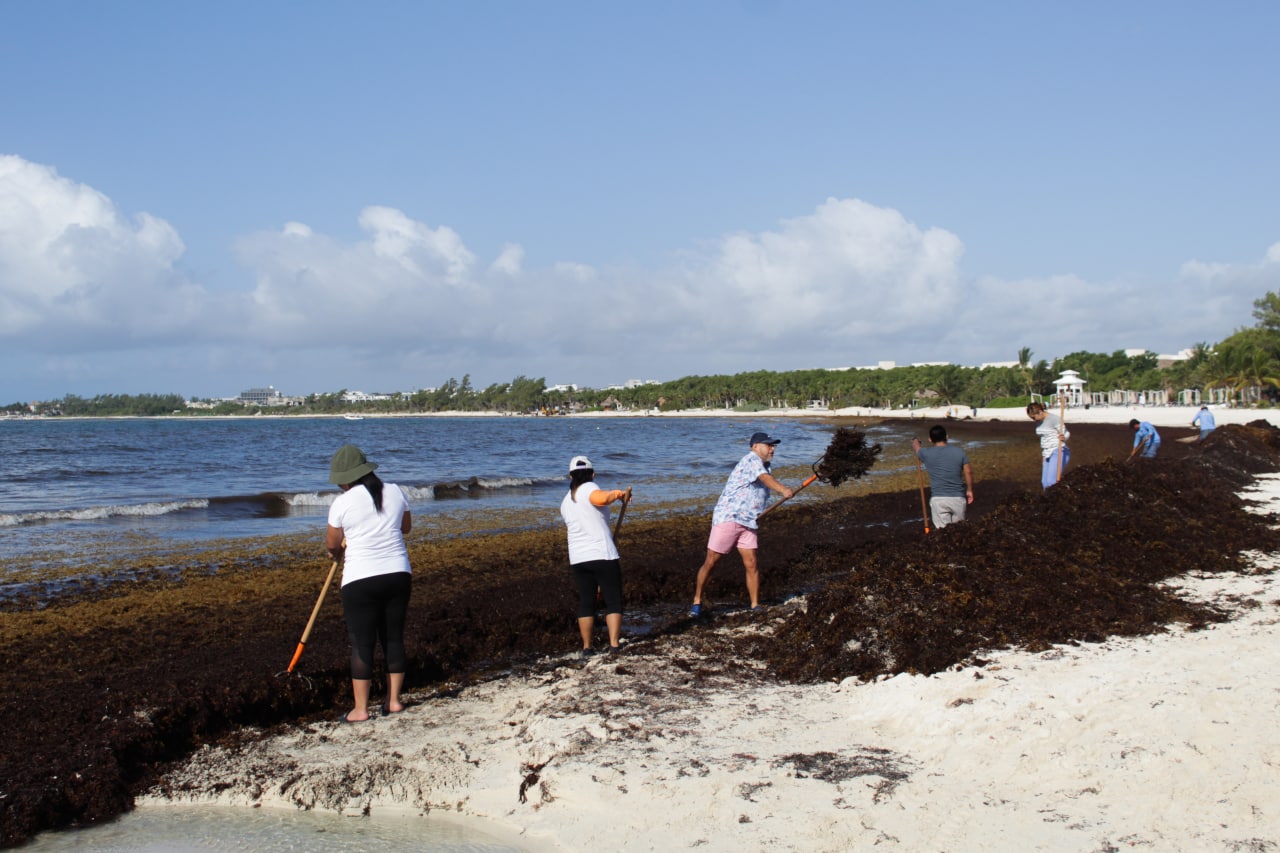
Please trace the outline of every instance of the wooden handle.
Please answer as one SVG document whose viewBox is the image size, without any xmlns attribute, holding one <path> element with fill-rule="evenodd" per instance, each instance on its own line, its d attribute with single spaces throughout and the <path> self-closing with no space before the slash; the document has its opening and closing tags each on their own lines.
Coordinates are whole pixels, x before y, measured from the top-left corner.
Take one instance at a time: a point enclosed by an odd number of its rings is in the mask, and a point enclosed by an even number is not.
<svg viewBox="0 0 1280 853">
<path fill-rule="evenodd" d="M 793 497 L 818 479 L 818 475 L 814 474 L 802 482 L 798 488 L 793 491 L 791 497 Z M 789 498 L 784 497 L 763 511 L 757 518 L 762 518 L 782 504 L 786 502 Z"/>
<path fill-rule="evenodd" d="M 927 536 L 930 533 L 928 512 L 925 497 L 924 484 L 922 466 L 918 456 L 917 461 L 918 478 L 923 517 L 924 531 Z"/>
<path fill-rule="evenodd" d="M 286 671 L 292 673 L 303 652 L 305 646 L 319 613 L 325 597 L 338 567 L 338 563 L 335 559 L 332 565 L 314 608 L 302 634 L 298 645 Z"/>
<path fill-rule="evenodd" d="M 615 522 L 613 533 L 613 537 L 616 539 L 620 530 L 629 500 L 630 501 L 632 490 L 629 486 L 625 491 L 625 495 L 623 499 L 619 514 Z"/>
</svg>

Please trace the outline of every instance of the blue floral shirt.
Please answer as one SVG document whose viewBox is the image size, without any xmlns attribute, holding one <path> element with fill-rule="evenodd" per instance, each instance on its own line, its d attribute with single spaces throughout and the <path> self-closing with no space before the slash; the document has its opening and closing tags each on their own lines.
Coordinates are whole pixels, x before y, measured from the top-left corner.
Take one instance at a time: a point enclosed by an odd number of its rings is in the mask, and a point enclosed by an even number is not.
<svg viewBox="0 0 1280 853">
<path fill-rule="evenodd" d="M 758 515 L 763 511 L 768 500 L 770 489 L 758 479 L 761 475 L 769 472 L 769 465 L 752 450 L 739 461 L 731 473 L 714 509 L 712 521 L 713 525 L 731 521 L 752 529 L 756 528 Z"/>
</svg>

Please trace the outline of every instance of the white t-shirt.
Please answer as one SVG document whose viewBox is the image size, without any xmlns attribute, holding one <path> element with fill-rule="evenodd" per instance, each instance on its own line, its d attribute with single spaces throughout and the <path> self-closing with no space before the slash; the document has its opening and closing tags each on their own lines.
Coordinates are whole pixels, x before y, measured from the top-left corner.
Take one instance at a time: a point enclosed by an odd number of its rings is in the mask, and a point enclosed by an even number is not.
<svg viewBox="0 0 1280 853">
<path fill-rule="evenodd" d="M 370 492 L 362 484 L 357 484 L 337 497 L 329 509 L 328 526 L 342 529 L 346 540 L 346 547 L 341 585 L 382 574 L 411 571 L 401 526 L 404 514 L 408 509 L 407 501 L 401 489 L 396 484 L 384 483 L 382 513 L 376 512 Z"/>
<path fill-rule="evenodd" d="M 1046 417 L 1040 421 L 1035 430 L 1039 437 L 1042 449 L 1042 456 L 1047 459 L 1053 452 L 1057 450 L 1060 444 L 1058 433 L 1061 426 L 1061 420 L 1057 414 L 1050 412 L 1046 412 Z M 1070 433 L 1063 428 L 1062 441 L 1069 439 Z"/>
<path fill-rule="evenodd" d="M 593 482 L 589 480 L 578 487 L 575 501 L 572 493 L 565 493 L 560 509 L 567 528 L 569 558 L 571 564 L 600 560 L 618 559 L 619 555 L 613 541 L 609 524 L 609 506 L 597 507 L 591 504 L 589 496 L 600 488 Z"/>
</svg>

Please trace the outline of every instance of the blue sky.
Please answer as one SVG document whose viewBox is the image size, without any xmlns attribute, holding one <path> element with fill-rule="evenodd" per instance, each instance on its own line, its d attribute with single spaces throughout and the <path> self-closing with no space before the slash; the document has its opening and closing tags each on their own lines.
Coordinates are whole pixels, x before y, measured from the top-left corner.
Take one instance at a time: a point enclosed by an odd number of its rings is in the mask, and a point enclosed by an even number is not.
<svg viewBox="0 0 1280 853">
<path fill-rule="evenodd" d="M 1011 360 L 1026 345 L 1039 357 L 1136 347 L 1171 353 L 1251 324 L 1252 299 L 1280 288 L 1280 55 L 1274 48 L 1280 5 L 1269 3 L 652 2 L 108 3 L 4 0 L 0 15 L 0 402 L 103 393 L 170 393 L 216 398 L 270 383 L 285 392 L 414 390 L 468 374 L 478 388 L 522 375 L 593 386 L 694 374 L 932 361 L 966 364 Z"/>
</svg>

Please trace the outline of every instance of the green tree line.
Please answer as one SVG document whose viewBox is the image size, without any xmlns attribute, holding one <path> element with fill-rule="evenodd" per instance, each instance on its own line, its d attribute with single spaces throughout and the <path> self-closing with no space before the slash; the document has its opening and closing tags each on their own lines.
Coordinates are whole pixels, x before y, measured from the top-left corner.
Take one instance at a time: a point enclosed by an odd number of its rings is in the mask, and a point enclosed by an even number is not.
<svg viewBox="0 0 1280 853">
<path fill-rule="evenodd" d="M 248 406 L 224 401 L 204 410 L 189 410 L 178 394 L 102 395 L 89 399 L 71 395 L 36 407 L 41 413 L 74 416 L 273 413 L 298 414 L 462 412 L 549 413 L 616 406 L 636 410 L 803 408 L 815 401 L 830 408 L 901 408 L 919 404 L 980 406 L 1023 405 L 1033 394 L 1052 395 L 1054 379 L 1070 368 L 1081 375 L 1089 392 L 1164 390 L 1174 399 L 1180 390 L 1226 388 L 1235 397 L 1249 403 L 1275 402 L 1280 395 L 1280 295 L 1269 293 L 1253 302 L 1255 325 L 1242 328 L 1218 344 L 1195 343 L 1188 358 L 1161 369 L 1154 354 L 1075 352 L 1050 360 L 1036 360 L 1030 347 L 1019 349 L 1014 366 L 966 367 L 954 365 L 917 365 L 880 369 L 753 371 L 729 375 L 687 376 L 671 381 L 628 388 L 548 391 L 544 378 L 519 377 L 478 390 L 468 376 L 449 378 L 434 389 L 392 394 L 386 400 L 347 402 L 344 390 L 307 396 L 300 404 L 285 408 Z M 26 403 L 13 403 L 6 410 L 28 412 Z"/>
</svg>

